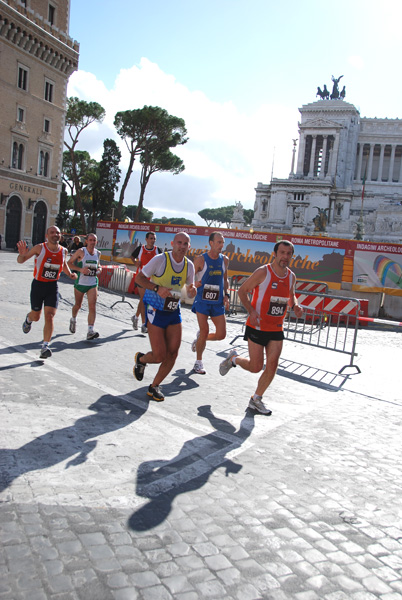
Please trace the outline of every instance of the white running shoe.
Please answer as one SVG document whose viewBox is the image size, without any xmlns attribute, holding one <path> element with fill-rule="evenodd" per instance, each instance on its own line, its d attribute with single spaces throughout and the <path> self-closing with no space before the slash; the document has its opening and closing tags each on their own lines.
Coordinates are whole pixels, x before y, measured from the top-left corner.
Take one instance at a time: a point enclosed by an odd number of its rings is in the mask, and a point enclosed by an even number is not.
<svg viewBox="0 0 402 600">
<path fill-rule="evenodd" d="M 46 359 L 52 356 L 52 352 L 49 346 L 43 346 L 40 351 L 40 358 L 42 359 Z"/>
<path fill-rule="evenodd" d="M 198 330 L 196 337 L 193 341 L 191 347 L 192 352 L 196 352 L 196 346 L 198 339 L 200 335 L 200 331 Z"/>
<path fill-rule="evenodd" d="M 204 369 L 202 361 L 196 361 L 193 368 L 194 372 L 198 374 L 206 374 L 206 370 Z"/>
<path fill-rule="evenodd" d="M 86 339 L 88 340 L 92 340 L 97 338 L 99 337 L 99 333 L 95 331 L 88 331 Z"/>
<path fill-rule="evenodd" d="M 249 400 L 248 408 L 249 408 L 256 411 L 260 413 L 268 416 L 272 414 L 272 411 L 266 407 L 263 401 L 262 402 L 262 397 L 256 397 L 258 398 L 251 397 L 250 402 Z"/>
<path fill-rule="evenodd" d="M 138 316 L 134 315 L 131 320 L 132 320 L 133 329 L 136 330 L 138 330 L 138 320 L 139 320 Z"/>
<path fill-rule="evenodd" d="M 146 334 L 148 333 L 148 330 L 146 325 L 144 323 L 141 327 L 141 333 Z"/>
<path fill-rule="evenodd" d="M 69 329 L 70 333 L 74 334 L 76 331 L 76 319 L 71 318 L 70 320 Z"/>
<path fill-rule="evenodd" d="M 229 352 L 229 353 L 227 357 L 220 363 L 219 367 L 219 371 L 222 376 L 226 375 L 231 368 L 237 366 L 235 365 L 234 365 L 232 361 L 233 357 L 238 356 L 237 351 L 234 349 Z"/>
</svg>

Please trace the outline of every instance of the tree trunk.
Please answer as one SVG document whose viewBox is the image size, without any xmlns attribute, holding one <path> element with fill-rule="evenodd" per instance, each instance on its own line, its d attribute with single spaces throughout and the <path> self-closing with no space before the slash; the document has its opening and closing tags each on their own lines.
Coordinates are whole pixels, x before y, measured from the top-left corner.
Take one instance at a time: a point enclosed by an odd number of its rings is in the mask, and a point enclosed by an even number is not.
<svg viewBox="0 0 402 600">
<path fill-rule="evenodd" d="M 74 150 L 70 150 L 72 160 L 73 174 L 74 182 L 76 193 L 74 197 L 74 200 L 76 213 L 79 213 L 82 227 L 83 234 L 86 234 L 86 226 L 85 217 L 82 204 L 81 195 L 81 188 L 78 176 L 76 170 L 76 166 L 75 155 Z"/>
<path fill-rule="evenodd" d="M 141 172 L 140 181 L 140 193 L 139 200 L 135 216 L 135 222 L 139 222 L 144 200 L 145 190 L 152 172 L 150 169 L 148 173 L 148 168 L 146 164 L 144 164 Z"/>
<path fill-rule="evenodd" d="M 131 175 L 133 171 L 133 166 L 135 159 L 135 155 L 131 152 L 130 160 L 127 172 L 120 192 L 117 210 L 116 215 L 117 220 L 119 221 L 121 217 L 123 203 L 124 199 L 125 191 L 129 182 Z"/>
</svg>

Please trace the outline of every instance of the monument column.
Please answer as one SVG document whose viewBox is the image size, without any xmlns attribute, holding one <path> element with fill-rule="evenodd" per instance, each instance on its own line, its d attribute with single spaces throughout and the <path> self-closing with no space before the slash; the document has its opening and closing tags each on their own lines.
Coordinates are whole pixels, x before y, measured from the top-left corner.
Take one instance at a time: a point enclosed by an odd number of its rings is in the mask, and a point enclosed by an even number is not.
<svg viewBox="0 0 402 600">
<path fill-rule="evenodd" d="M 374 147 L 375 146 L 372 142 L 370 145 L 370 149 L 368 162 L 367 177 L 367 181 L 369 181 L 371 180 L 372 170 L 373 161 Z"/>
<path fill-rule="evenodd" d="M 296 175 L 303 175 L 303 168 L 305 151 L 306 141 L 306 137 L 304 132 L 301 132 L 300 137 L 299 151 L 297 165 L 297 170 Z"/>
<path fill-rule="evenodd" d="M 312 147 L 310 161 L 308 177 L 314 177 L 314 169 L 315 157 L 316 147 L 317 135 L 313 135 Z"/>
<path fill-rule="evenodd" d="M 320 178 L 324 178 L 325 176 L 325 169 L 326 157 L 327 149 L 328 135 L 324 135 L 323 138 L 323 146 L 321 163 Z"/>
<path fill-rule="evenodd" d="M 292 158 L 291 169 L 290 174 L 291 176 L 294 175 L 294 171 L 295 161 L 296 151 L 297 139 L 293 139 L 293 143 Z"/>
<path fill-rule="evenodd" d="M 359 145 L 359 149 L 358 164 L 356 176 L 356 180 L 359 181 L 362 179 L 361 171 L 362 167 L 363 152 L 364 146 L 361 142 Z"/>
<path fill-rule="evenodd" d="M 382 180 L 382 175 L 384 158 L 385 146 L 384 144 L 381 144 L 380 158 L 379 163 L 378 173 L 378 177 L 377 181 L 381 182 Z"/>
<path fill-rule="evenodd" d="M 336 133 L 335 138 L 335 140 L 333 148 L 331 162 L 330 175 L 333 176 L 336 174 L 336 167 L 338 152 L 339 147 L 340 137 L 339 133 Z"/>
<path fill-rule="evenodd" d="M 399 174 L 398 182 L 402 182 L 402 156 L 401 158 L 401 164 Z"/>
<path fill-rule="evenodd" d="M 390 163 L 388 176 L 387 180 L 388 182 L 392 182 L 393 178 L 393 174 L 395 158 L 396 144 L 392 144 L 391 151 Z"/>
</svg>

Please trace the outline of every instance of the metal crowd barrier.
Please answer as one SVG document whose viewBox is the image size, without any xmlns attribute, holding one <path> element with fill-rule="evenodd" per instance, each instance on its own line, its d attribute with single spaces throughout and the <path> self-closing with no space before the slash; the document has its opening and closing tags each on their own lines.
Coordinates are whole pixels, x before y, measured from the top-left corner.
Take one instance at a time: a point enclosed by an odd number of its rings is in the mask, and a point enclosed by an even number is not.
<svg viewBox="0 0 402 600">
<path fill-rule="evenodd" d="M 99 280 L 99 288 L 117 295 L 121 295 L 121 299 L 116 301 L 111 307 L 112 308 L 119 303 L 127 303 L 132 308 L 133 308 L 132 304 L 126 300 L 126 295 L 134 273 L 128 269 L 124 264 L 110 264 L 109 262 L 106 264 L 102 264 L 102 270 L 98 278 Z"/>
<path fill-rule="evenodd" d="M 239 299 L 238 294 L 238 290 L 241 285 L 249 276 L 243 275 L 235 275 L 230 278 L 229 283 L 229 292 L 230 296 L 229 301 L 229 315 L 235 314 L 239 312 L 245 312 L 245 310 Z"/>
<path fill-rule="evenodd" d="M 303 291 L 303 300 L 300 305 L 303 306 L 304 312 L 301 318 L 296 318 L 293 311 L 288 311 L 284 324 L 284 333 L 286 339 L 303 344 L 350 355 L 350 363 L 340 368 L 339 375 L 348 367 L 356 368 L 357 374 L 361 372 L 359 367 L 353 363 L 356 352 L 356 347 L 359 319 L 361 312 L 361 303 L 358 299 Z M 300 303 L 300 294 L 296 294 Z"/>
<path fill-rule="evenodd" d="M 306 345 L 313 346 L 351 356 L 349 364 L 342 367 L 339 372 L 340 375 L 346 368 L 354 368 L 358 374 L 362 371 L 354 362 L 354 357 L 357 356 L 356 348 L 359 320 L 361 313 L 361 303 L 358 299 L 312 292 L 303 291 L 295 292 L 305 311 L 299 320 L 292 311 L 288 309 L 283 328 L 285 339 Z M 231 286 L 236 297 L 232 302 L 232 295 L 230 308 L 235 312 L 246 312 L 238 299 L 237 292 L 240 282 L 235 280 Z M 240 334 L 231 339 L 231 345 L 244 334 Z M 241 329 L 244 330 L 245 320 Z"/>
</svg>

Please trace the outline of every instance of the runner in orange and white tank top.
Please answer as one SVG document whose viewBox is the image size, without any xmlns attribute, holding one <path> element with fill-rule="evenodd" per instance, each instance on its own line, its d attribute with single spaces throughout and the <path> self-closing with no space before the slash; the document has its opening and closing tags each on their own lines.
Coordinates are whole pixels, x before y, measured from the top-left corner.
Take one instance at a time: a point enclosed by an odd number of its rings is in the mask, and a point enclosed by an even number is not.
<svg viewBox="0 0 402 600">
<path fill-rule="evenodd" d="M 260 317 L 259 322 L 254 328 L 266 332 L 283 330 L 283 323 L 286 315 L 288 304 L 295 282 L 295 275 L 290 269 L 286 267 L 286 271 L 284 276 L 278 276 L 270 264 L 261 268 L 266 270 L 266 274 L 265 278 L 261 284 L 254 288 L 251 304 L 253 308 L 257 311 Z M 252 328 L 251 321 L 249 316 L 246 324 Z"/>
<path fill-rule="evenodd" d="M 266 407 L 262 399 L 265 392 L 275 376 L 283 345 L 283 322 L 289 306 L 293 311 L 298 319 L 303 315 L 303 309 L 298 305 L 295 293 L 296 276 L 288 267 L 294 252 L 294 246 L 290 241 L 282 240 L 274 246 L 274 259 L 272 264 L 258 268 L 242 285 L 238 291 L 239 298 L 249 314 L 247 321 L 244 339 L 248 341 L 249 359 L 238 356 L 236 350 L 232 350 L 220 366 L 220 375 L 226 375 L 231 368 L 238 366 L 252 373 L 258 373 L 263 369 L 265 356 L 265 368 L 258 381 L 256 389 L 249 402 L 248 407 L 264 415 L 269 415 L 273 412 Z M 251 302 L 248 294 L 252 294 Z"/>
<path fill-rule="evenodd" d="M 153 258 L 157 255 L 162 253 L 162 249 L 156 246 L 156 234 L 152 231 L 147 231 L 145 238 L 145 244 L 137 246 L 131 256 L 134 264 L 137 268 L 135 278 L 137 279 L 138 274 L 142 271 L 143 267 Z M 132 318 L 133 329 L 137 331 L 138 327 L 139 316 L 141 315 L 142 321 L 141 333 L 147 333 L 145 310 L 143 299 L 145 290 L 140 286 L 136 282 L 140 298 L 135 315 Z"/>
<path fill-rule="evenodd" d="M 42 309 L 44 306 L 44 319 L 43 340 L 40 357 L 44 359 L 52 355 L 49 345 L 54 329 L 53 321 L 58 307 L 58 280 L 62 271 L 72 279 L 76 279 L 76 274 L 71 272 L 66 262 L 67 250 L 60 245 L 61 234 L 59 228 L 51 225 L 46 231 L 47 242 L 35 245 L 29 250 L 25 241 L 19 241 L 17 245 L 18 253 L 17 262 L 21 264 L 35 256 L 34 278 L 31 285 L 31 310 L 27 315 L 22 327 L 24 333 L 28 333 L 31 329 L 32 323 L 40 319 Z"/>
<path fill-rule="evenodd" d="M 60 246 L 56 252 L 50 249 L 47 243 L 40 244 L 41 248 L 40 253 L 35 258 L 34 273 L 33 275 L 35 280 L 43 282 L 58 281 L 63 268 L 63 265 L 66 259 L 67 253 L 66 248 Z"/>
</svg>

